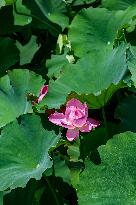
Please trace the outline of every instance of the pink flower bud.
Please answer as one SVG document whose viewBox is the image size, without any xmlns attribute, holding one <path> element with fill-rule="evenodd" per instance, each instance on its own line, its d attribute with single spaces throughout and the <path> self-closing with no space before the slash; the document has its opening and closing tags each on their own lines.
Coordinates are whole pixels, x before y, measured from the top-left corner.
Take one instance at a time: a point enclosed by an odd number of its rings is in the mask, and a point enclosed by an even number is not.
<svg viewBox="0 0 136 205">
<path fill-rule="evenodd" d="M 48 92 L 48 85 L 45 85 L 41 88 L 40 93 L 38 97 L 38 102 L 39 104 L 40 100 L 41 102 L 44 97 Z"/>
</svg>

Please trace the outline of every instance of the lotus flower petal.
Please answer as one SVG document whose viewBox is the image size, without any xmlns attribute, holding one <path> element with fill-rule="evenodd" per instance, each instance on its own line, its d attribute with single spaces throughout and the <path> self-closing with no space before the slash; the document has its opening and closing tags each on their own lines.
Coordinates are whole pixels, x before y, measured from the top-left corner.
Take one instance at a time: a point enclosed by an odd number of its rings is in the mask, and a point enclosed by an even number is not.
<svg viewBox="0 0 136 205">
<path fill-rule="evenodd" d="M 90 118 L 88 118 L 87 121 L 80 129 L 81 132 L 89 132 L 94 128 L 100 125 L 100 123 L 94 119 Z"/>
<path fill-rule="evenodd" d="M 40 93 L 38 99 L 38 104 L 41 100 L 42 102 L 43 97 L 48 93 L 48 85 L 45 85 L 41 88 Z"/>
<path fill-rule="evenodd" d="M 72 122 L 70 123 L 74 125 L 73 126 L 77 127 L 81 127 L 86 123 L 88 115 L 88 108 L 85 102 L 83 105 L 79 100 L 75 99 L 71 99 L 70 102 L 69 100 L 66 106 L 66 109 L 65 114 L 67 121 Z"/>
<path fill-rule="evenodd" d="M 55 113 L 50 115 L 49 117 L 49 121 L 57 125 L 67 128 L 74 129 L 74 127 L 70 125 L 71 124 L 67 122 L 64 114 L 63 113 L 59 113 L 57 112 Z"/>
<path fill-rule="evenodd" d="M 76 139 L 79 135 L 79 130 L 77 129 L 68 129 L 66 135 L 66 136 L 68 140 L 68 141 L 72 141 Z"/>
</svg>

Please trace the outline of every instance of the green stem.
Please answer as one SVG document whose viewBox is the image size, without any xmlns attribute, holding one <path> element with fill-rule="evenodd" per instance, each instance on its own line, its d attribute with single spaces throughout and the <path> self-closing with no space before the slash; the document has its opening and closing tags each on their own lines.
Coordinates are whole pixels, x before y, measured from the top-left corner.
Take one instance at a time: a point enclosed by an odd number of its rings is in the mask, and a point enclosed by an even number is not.
<svg viewBox="0 0 136 205">
<path fill-rule="evenodd" d="M 103 118 L 106 131 L 106 137 L 107 139 L 109 135 L 107 122 L 106 117 L 105 110 L 103 106 L 102 109 L 102 114 Z"/>
<path fill-rule="evenodd" d="M 46 178 L 48 177 L 45 178 L 49 188 L 52 193 L 53 196 L 56 202 L 56 205 L 59 205 L 58 197 L 57 199 L 56 193 L 52 187 L 50 181 Z"/>
</svg>

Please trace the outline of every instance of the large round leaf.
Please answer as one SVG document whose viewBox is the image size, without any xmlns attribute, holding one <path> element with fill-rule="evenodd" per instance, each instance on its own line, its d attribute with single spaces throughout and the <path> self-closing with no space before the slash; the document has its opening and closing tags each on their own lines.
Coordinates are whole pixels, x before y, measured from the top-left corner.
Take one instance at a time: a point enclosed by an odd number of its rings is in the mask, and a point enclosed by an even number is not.
<svg viewBox="0 0 136 205">
<path fill-rule="evenodd" d="M 123 26 L 128 28 L 128 24 L 130 20 L 131 20 L 133 16 L 136 16 L 136 7 L 131 7 L 124 11 L 110 11 L 104 8 L 92 8 L 84 9 L 75 17 L 70 26 L 69 33 L 69 40 L 71 41 L 72 47 L 74 51 L 77 56 L 82 57 L 87 53 L 95 49 L 98 50 L 102 50 L 104 45 L 104 47 L 112 47 L 114 43 L 114 41 L 117 36 L 118 30 L 122 28 Z M 79 23 L 80 21 L 80 25 L 79 27 Z"/>
<path fill-rule="evenodd" d="M 60 136 L 56 136 L 55 131 L 48 131 L 43 128 L 39 117 L 34 115 L 24 115 L 19 122 L 15 121 L 4 127 L 1 133 L 0 140 L 0 180 L 0 191 L 4 190 L 8 188 L 13 189 L 17 187 L 24 187 L 30 178 L 36 178 L 37 180 L 41 178 L 42 174 L 47 168 L 51 167 L 52 163 L 50 158 L 48 154 L 49 149 L 53 146 L 55 146 L 58 141 Z"/>
<path fill-rule="evenodd" d="M 66 10 L 66 5 L 65 1 L 59 0 L 35 0 L 36 3 L 39 8 L 43 14 L 45 16 L 51 21 L 55 23 L 60 25 L 62 28 L 63 29 L 67 26 L 68 26 L 69 21 L 67 15 L 66 17 L 67 8 Z"/>
<path fill-rule="evenodd" d="M 28 70 L 24 70 L 16 69 L 18 70 L 9 71 L 8 74 L 0 79 L 0 127 L 2 127 L 8 123 L 14 120 L 21 115 L 24 114 L 33 112 L 31 103 L 27 100 L 27 94 L 32 93 L 37 96 L 39 92 L 40 89 L 44 83 L 44 81 L 41 76 L 39 76 L 32 72 Z"/>
<path fill-rule="evenodd" d="M 124 44 L 113 50 L 106 48 L 101 51 L 97 52 L 93 52 L 87 55 L 76 63 L 77 64 L 70 64 L 66 66 L 62 73 L 57 80 L 49 85 L 49 92 L 45 100 L 43 100 L 43 103 L 46 103 L 50 107 L 58 107 L 65 102 L 67 95 L 72 91 L 76 92 L 78 94 L 101 94 L 101 90 L 102 91 L 107 88 L 113 83 L 114 84 L 118 84 L 123 77 L 127 69 L 126 62 L 126 55 L 125 53 L 126 47 Z"/>
<path fill-rule="evenodd" d="M 120 10 L 121 9 L 122 10 L 128 8 L 129 6 L 134 4 L 135 2 L 136 4 L 136 1 L 134 0 L 109 0 L 111 1 L 107 0 L 102 0 L 102 6 L 111 10 Z"/>
<path fill-rule="evenodd" d="M 136 134 L 129 132 L 127 132 L 114 137 L 104 146 L 101 146 L 99 149 L 100 156 L 102 161 L 100 165 L 94 165 L 91 161 L 86 161 L 86 166 L 85 171 L 81 174 L 78 188 L 77 193 L 78 193 L 79 205 L 102 205 L 100 204 L 109 205 L 121 205 L 119 204 L 128 205 L 132 205 L 136 204 L 136 168 L 135 170 L 136 164 L 136 152 L 135 154 L 136 146 Z"/>
<path fill-rule="evenodd" d="M 61 0 L 45 0 L 47 1 L 41 0 L 33 0 L 25 1 L 23 0 L 23 3 L 30 9 L 33 16 L 34 16 L 33 21 L 33 26 L 38 28 L 47 29 L 52 33 L 52 35 L 58 36 L 64 28 L 68 26 L 68 18 L 65 14 L 67 11 L 65 2 Z M 62 26 L 62 30 L 61 28 Z"/>
</svg>

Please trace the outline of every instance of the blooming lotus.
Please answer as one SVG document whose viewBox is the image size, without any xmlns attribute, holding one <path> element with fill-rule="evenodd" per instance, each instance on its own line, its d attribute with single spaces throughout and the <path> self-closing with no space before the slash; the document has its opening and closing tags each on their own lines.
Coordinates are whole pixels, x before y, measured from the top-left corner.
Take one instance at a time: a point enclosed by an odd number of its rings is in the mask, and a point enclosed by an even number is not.
<svg viewBox="0 0 136 205">
<path fill-rule="evenodd" d="M 68 128 L 66 135 L 66 136 L 69 141 L 73 141 L 74 140 L 79 136 L 79 132 L 89 132 L 94 128 L 100 125 L 100 123 L 94 119 L 90 118 L 88 118 L 88 108 L 86 103 L 82 104 L 79 100 L 73 98 L 67 102 L 66 107 L 65 113 L 61 113 L 55 112 L 55 113 L 50 115 L 48 120 L 55 124 L 61 126 L 65 128 Z"/>
</svg>

